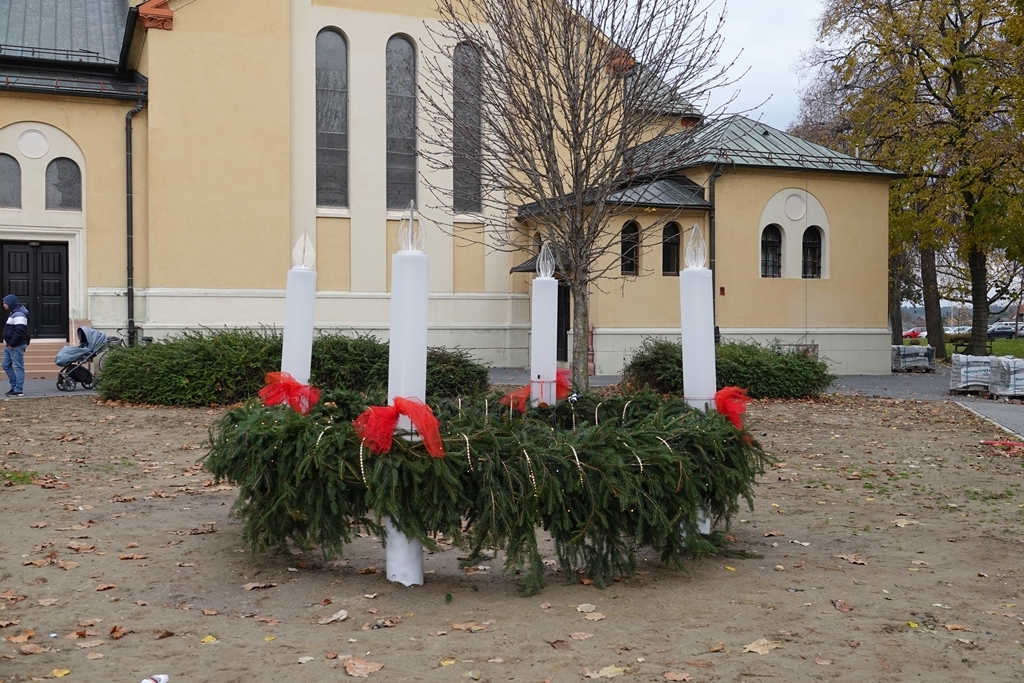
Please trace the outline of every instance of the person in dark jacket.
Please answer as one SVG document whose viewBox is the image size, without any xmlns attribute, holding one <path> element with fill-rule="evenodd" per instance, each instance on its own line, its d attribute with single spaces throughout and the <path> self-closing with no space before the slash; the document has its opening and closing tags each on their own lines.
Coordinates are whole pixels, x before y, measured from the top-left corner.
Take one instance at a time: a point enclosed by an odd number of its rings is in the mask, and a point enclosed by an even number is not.
<svg viewBox="0 0 1024 683">
<path fill-rule="evenodd" d="M 5 396 L 14 397 L 23 396 L 24 376 L 24 353 L 29 343 L 28 312 L 27 308 L 20 303 L 16 295 L 8 294 L 3 299 L 3 306 L 9 315 L 3 331 L 4 347 L 2 358 L 2 368 L 7 375 L 10 382 L 10 389 Z"/>
</svg>

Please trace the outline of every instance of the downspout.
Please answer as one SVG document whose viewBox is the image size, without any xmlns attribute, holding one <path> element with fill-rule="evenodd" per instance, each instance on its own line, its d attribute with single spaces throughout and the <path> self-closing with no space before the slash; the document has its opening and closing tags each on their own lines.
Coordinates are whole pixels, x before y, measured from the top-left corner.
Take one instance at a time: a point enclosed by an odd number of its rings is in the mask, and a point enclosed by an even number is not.
<svg viewBox="0 0 1024 683">
<path fill-rule="evenodd" d="M 709 216 L 709 264 L 712 275 L 713 303 L 713 314 L 716 312 L 718 295 L 716 287 L 716 215 L 715 182 L 717 178 L 722 176 L 721 164 L 716 164 L 709 178 L 709 201 L 710 205 Z M 718 339 L 718 328 L 715 324 L 716 343 Z"/>
<path fill-rule="evenodd" d="M 132 120 L 135 115 L 141 112 L 144 107 L 144 102 L 140 100 L 136 107 L 126 113 L 126 139 L 125 143 L 126 157 L 126 217 L 127 275 L 127 332 L 129 345 L 136 345 L 136 330 L 134 310 L 134 280 L 133 189 L 133 154 L 132 150 L 133 132 Z"/>
</svg>

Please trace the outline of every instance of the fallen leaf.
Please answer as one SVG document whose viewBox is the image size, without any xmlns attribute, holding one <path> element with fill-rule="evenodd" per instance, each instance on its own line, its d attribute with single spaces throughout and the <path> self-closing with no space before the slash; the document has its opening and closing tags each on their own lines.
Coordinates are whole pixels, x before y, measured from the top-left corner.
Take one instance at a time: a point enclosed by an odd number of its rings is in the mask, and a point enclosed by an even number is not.
<svg viewBox="0 0 1024 683">
<path fill-rule="evenodd" d="M 216 637 L 210 634 L 208 634 L 199 641 L 204 644 L 210 644 L 218 642 Z"/>
<path fill-rule="evenodd" d="M 303 664 L 307 663 L 314 660 L 315 658 L 311 656 L 305 656 L 299 658 L 298 663 Z"/>
<path fill-rule="evenodd" d="M 105 656 L 101 653 L 97 652 L 91 652 L 86 655 L 87 660 L 88 659 L 93 660 L 102 658 Z"/>
<path fill-rule="evenodd" d="M 21 654 L 26 655 L 39 654 L 51 651 L 49 647 L 45 647 L 35 644 L 28 643 L 21 646 L 20 649 Z"/>
<path fill-rule="evenodd" d="M 570 650 L 571 648 L 570 644 L 567 641 L 559 639 L 560 640 L 549 641 L 549 643 L 554 649 L 559 650 Z"/>
<path fill-rule="evenodd" d="M 338 653 L 336 652 L 330 652 L 325 654 L 325 658 L 329 660 L 333 660 L 338 658 Z"/>
<path fill-rule="evenodd" d="M 138 554 L 123 554 L 119 556 L 119 560 L 137 560 L 146 559 L 147 557 L 146 555 Z"/>
<path fill-rule="evenodd" d="M 25 643 L 35 635 L 34 629 L 24 629 L 22 633 L 16 636 L 7 636 L 6 640 L 12 643 Z"/>
<path fill-rule="evenodd" d="M 30 525 L 30 528 L 34 528 L 39 529 L 44 528 L 48 526 L 48 522 L 38 522 Z"/>
<path fill-rule="evenodd" d="M 892 521 L 896 526 L 901 528 L 913 525 L 917 525 L 920 523 L 916 520 L 902 519 L 897 519 Z"/>
<path fill-rule="evenodd" d="M 597 612 L 592 612 L 584 616 L 584 620 L 591 621 L 599 621 L 605 619 L 605 615 L 601 613 Z"/>
<path fill-rule="evenodd" d="M 76 643 L 77 647 L 85 649 L 90 648 L 96 647 L 102 645 L 106 641 L 100 640 L 91 640 L 87 641 Z"/>
<path fill-rule="evenodd" d="M 208 609 L 202 609 L 201 612 L 203 616 L 214 616 L 218 614 L 218 610 Z"/>
<path fill-rule="evenodd" d="M 12 625 L 19 625 L 21 620 L 0 620 L 0 628 L 5 628 Z"/>
<path fill-rule="evenodd" d="M 72 672 L 67 669 L 55 669 L 50 673 L 56 678 L 60 678 L 66 676 Z"/>
<path fill-rule="evenodd" d="M 586 613 L 595 612 L 596 606 L 588 603 L 584 603 L 577 606 L 576 610 L 582 613 Z"/>
<path fill-rule="evenodd" d="M 495 657 L 487 660 L 488 663 L 502 663 L 504 662 L 503 658 L 499 657 Z"/>
<path fill-rule="evenodd" d="M 680 673 L 672 671 L 667 671 L 662 674 L 665 679 L 669 681 L 691 681 L 692 679 L 689 673 L 684 672 Z"/>
<path fill-rule="evenodd" d="M 265 642 L 271 642 L 276 639 L 276 636 L 265 636 L 264 639 Z M 335 654 L 335 658 L 337 656 L 336 652 Z M 329 660 L 332 657 L 328 657 Z"/>
<path fill-rule="evenodd" d="M 476 670 L 471 670 L 463 673 L 461 677 L 473 680 L 480 680 L 481 676 L 482 676 L 480 672 Z"/>
<path fill-rule="evenodd" d="M 852 640 L 848 643 L 851 648 L 856 648 L 860 646 L 860 642 L 856 640 Z"/>
<path fill-rule="evenodd" d="M 764 537 L 784 537 L 785 535 L 782 531 L 772 530 L 764 533 Z"/>
<path fill-rule="evenodd" d="M 129 549 L 138 548 L 139 546 L 140 545 L 136 542 L 129 542 L 125 547 L 125 549 Z"/>
<path fill-rule="evenodd" d="M 447 631 L 435 631 L 437 632 L 432 632 L 427 635 L 429 635 L 434 637 L 438 637 L 442 636 L 447 635 Z"/>
<path fill-rule="evenodd" d="M 95 550 L 95 546 L 77 542 L 78 541 L 70 541 L 67 546 L 68 548 L 73 550 L 76 552 L 86 554 L 93 552 Z"/>
<path fill-rule="evenodd" d="M 692 666 L 698 668 L 713 668 L 713 662 L 706 660 L 693 660 L 685 662 L 688 666 Z"/>
<path fill-rule="evenodd" d="M 725 647 L 724 641 L 721 641 L 713 645 L 708 648 L 709 652 L 715 653 L 724 651 Z"/>
<path fill-rule="evenodd" d="M 841 612 L 846 613 L 851 611 L 854 609 L 853 606 L 848 603 L 844 600 L 839 599 L 837 600 L 833 600 L 831 601 L 835 608 Z"/>
<path fill-rule="evenodd" d="M 773 641 L 769 641 L 765 638 L 761 638 L 745 646 L 743 652 L 752 652 L 761 655 L 767 654 L 770 650 L 780 648 L 781 644 Z"/>
<path fill-rule="evenodd" d="M 369 566 L 359 570 L 357 573 L 363 575 L 375 574 L 378 573 L 378 569 L 374 566 Z"/>
<path fill-rule="evenodd" d="M 325 625 L 337 622 L 343 621 L 348 618 L 348 611 L 343 609 L 328 617 L 318 617 L 318 625 Z"/>
<path fill-rule="evenodd" d="M 193 567 L 197 566 L 197 562 L 179 562 L 175 564 L 179 567 Z"/>
<path fill-rule="evenodd" d="M 112 639 L 116 640 L 121 638 L 126 635 L 129 631 L 118 625 L 115 625 L 110 628 L 109 634 Z"/>
<path fill-rule="evenodd" d="M 919 560 L 916 560 L 912 562 L 912 564 L 922 566 L 929 566 L 928 562 Z"/>
<path fill-rule="evenodd" d="M 344 660 L 343 664 L 346 672 L 349 676 L 356 677 L 368 677 L 370 673 L 375 672 L 383 668 L 383 663 L 378 663 L 370 662 L 366 660 L 353 657 L 349 657 Z"/>
<path fill-rule="evenodd" d="M 885 659 L 879 659 L 878 662 L 880 666 L 881 666 L 883 670 L 888 671 L 890 670 L 890 666 L 888 664 Z"/>
<path fill-rule="evenodd" d="M 816 656 L 815 660 L 815 664 L 827 666 L 832 664 L 832 661 L 819 656 Z"/>
<path fill-rule="evenodd" d="M 117 585 L 112 583 L 107 584 L 101 584 L 94 589 L 98 592 L 113 589 L 117 587 Z"/>
<path fill-rule="evenodd" d="M 626 671 L 625 667 L 608 666 L 596 671 L 590 671 L 586 666 L 584 670 L 584 677 L 589 678 L 611 678 L 623 675 Z"/>
<path fill-rule="evenodd" d="M 279 620 L 271 617 L 265 616 L 257 616 L 254 620 L 258 622 L 263 623 L 269 626 L 277 626 L 282 622 Z"/>
<path fill-rule="evenodd" d="M 945 628 L 950 631 L 966 631 L 966 626 L 959 624 L 945 624 Z"/>
<path fill-rule="evenodd" d="M 487 624 L 479 624 L 475 622 L 469 622 L 465 623 L 453 623 L 451 627 L 455 630 L 474 632 L 478 632 L 487 628 Z"/>
<path fill-rule="evenodd" d="M 552 606 L 549 602 L 545 602 L 540 605 L 541 609 L 545 611 L 549 611 Z"/>
<path fill-rule="evenodd" d="M 80 566 L 80 563 L 72 561 L 58 560 L 58 567 L 64 570 L 68 570 L 76 568 Z"/>
<path fill-rule="evenodd" d="M 907 621 L 906 624 L 909 628 L 914 629 L 915 629 L 919 628 L 919 624 L 916 622 L 911 621 Z"/>
<path fill-rule="evenodd" d="M 850 554 L 846 555 L 835 555 L 836 558 L 844 560 L 851 564 L 862 565 L 866 565 L 867 563 L 860 555 L 856 554 Z"/>
<path fill-rule="evenodd" d="M 440 662 L 440 666 L 446 667 L 456 664 L 457 660 L 453 658 L 443 658 Z"/>
<path fill-rule="evenodd" d="M 83 621 L 78 623 L 78 626 L 86 628 L 94 626 L 103 620 L 94 619 Z"/>
<path fill-rule="evenodd" d="M 39 605 L 44 606 L 52 606 L 58 602 L 58 598 L 49 598 L 45 599 L 38 599 L 37 601 Z"/>
<path fill-rule="evenodd" d="M 580 578 L 580 583 L 584 585 L 593 585 L 594 581 L 590 578 Z"/>
<path fill-rule="evenodd" d="M 245 591 L 260 590 L 272 587 L 276 587 L 277 583 L 268 583 L 253 582 L 245 584 L 242 587 Z"/>
<path fill-rule="evenodd" d="M 363 598 L 368 599 L 375 599 L 378 595 L 378 593 L 373 593 L 371 594 L 365 594 L 364 593 Z"/>
<path fill-rule="evenodd" d="M 154 633 L 155 639 L 163 639 L 175 636 L 173 632 L 168 630 L 155 630 Z"/>
<path fill-rule="evenodd" d="M 593 636 L 594 634 L 582 632 L 575 632 L 569 634 L 570 638 L 581 641 L 585 640 Z"/>
<path fill-rule="evenodd" d="M 728 571 L 735 572 L 736 570 L 734 567 L 730 566 L 724 566 L 724 569 Z"/>
</svg>

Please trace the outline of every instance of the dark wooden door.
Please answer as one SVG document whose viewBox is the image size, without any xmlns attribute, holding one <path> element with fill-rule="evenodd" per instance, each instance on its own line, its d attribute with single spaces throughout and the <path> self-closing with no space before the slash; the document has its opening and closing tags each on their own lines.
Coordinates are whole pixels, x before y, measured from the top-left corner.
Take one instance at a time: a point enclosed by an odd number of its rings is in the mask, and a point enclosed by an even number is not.
<svg viewBox="0 0 1024 683">
<path fill-rule="evenodd" d="M 0 279 L 3 289 L 2 296 L 13 292 L 28 309 L 31 338 L 67 339 L 69 322 L 68 253 L 67 243 L 30 242 L 4 242 L 0 248 Z M 6 322 L 6 311 L 2 317 Z"/>
<path fill-rule="evenodd" d="M 564 362 L 568 360 L 568 333 L 572 326 L 570 311 L 571 294 L 569 284 L 563 280 L 559 280 L 557 307 L 557 327 L 556 360 Z"/>
</svg>

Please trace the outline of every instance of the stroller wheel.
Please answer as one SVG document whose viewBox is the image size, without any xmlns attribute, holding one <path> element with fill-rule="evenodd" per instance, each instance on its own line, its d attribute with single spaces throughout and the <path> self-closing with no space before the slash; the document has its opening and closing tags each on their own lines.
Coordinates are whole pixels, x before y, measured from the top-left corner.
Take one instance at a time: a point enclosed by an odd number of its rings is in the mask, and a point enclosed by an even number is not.
<svg viewBox="0 0 1024 683">
<path fill-rule="evenodd" d="M 95 382 L 83 382 L 82 384 L 82 388 L 86 390 L 90 390 L 94 388 L 95 384 Z"/>
<path fill-rule="evenodd" d="M 71 379 L 63 374 L 59 374 L 57 380 L 56 385 L 59 391 L 63 391 L 70 392 L 75 390 L 77 384 Z"/>
</svg>

